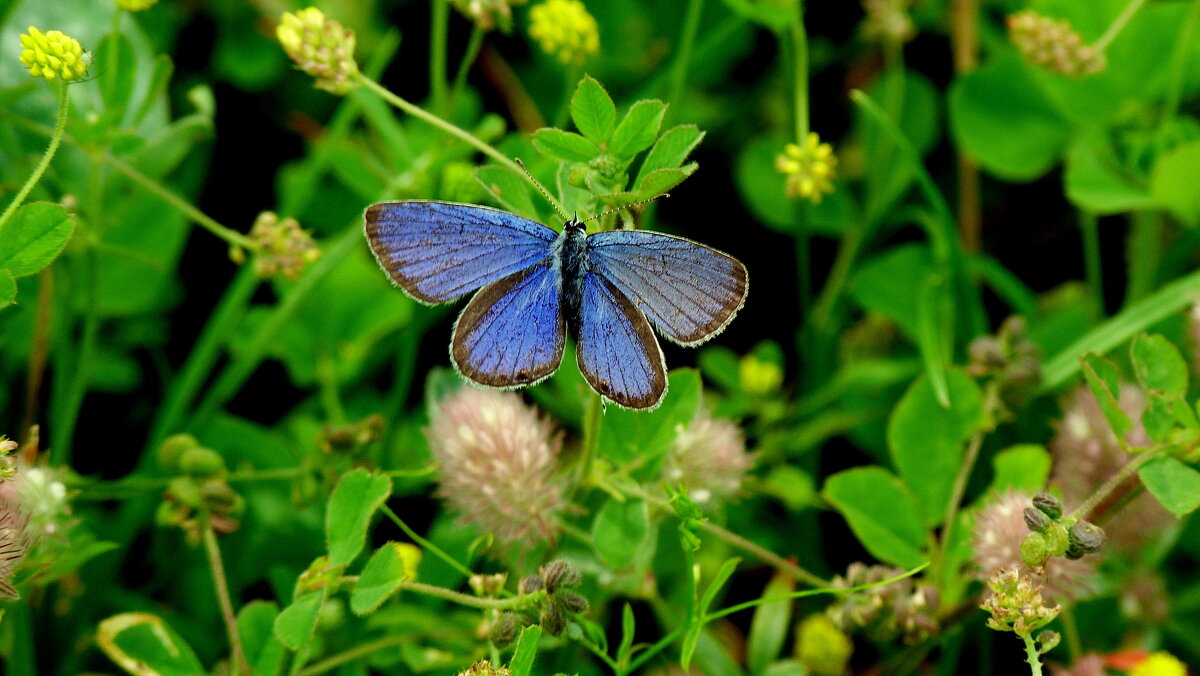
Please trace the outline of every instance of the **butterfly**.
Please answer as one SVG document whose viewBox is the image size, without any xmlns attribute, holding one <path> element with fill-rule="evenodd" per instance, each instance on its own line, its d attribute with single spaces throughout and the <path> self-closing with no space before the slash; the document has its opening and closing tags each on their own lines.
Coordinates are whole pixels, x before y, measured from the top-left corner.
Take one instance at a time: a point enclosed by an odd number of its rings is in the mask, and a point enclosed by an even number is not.
<svg viewBox="0 0 1200 676">
<path fill-rule="evenodd" d="M 375 203 L 365 209 L 365 234 L 374 255 L 391 280 L 417 301 L 434 306 L 475 292 L 454 325 L 449 357 L 460 375 L 485 387 L 512 388 L 535 384 L 552 375 L 560 365 L 568 332 L 575 341 L 578 367 L 591 388 L 608 401 L 629 409 L 652 409 L 662 402 L 668 384 L 664 357 L 652 327 L 670 341 L 686 346 L 697 346 L 723 331 L 743 305 L 748 291 L 748 269 L 734 257 L 688 239 L 650 231 L 618 230 L 587 234 L 585 225 L 573 217 L 560 233 L 538 222 L 494 208 L 446 202 L 413 200 Z"/>
</svg>

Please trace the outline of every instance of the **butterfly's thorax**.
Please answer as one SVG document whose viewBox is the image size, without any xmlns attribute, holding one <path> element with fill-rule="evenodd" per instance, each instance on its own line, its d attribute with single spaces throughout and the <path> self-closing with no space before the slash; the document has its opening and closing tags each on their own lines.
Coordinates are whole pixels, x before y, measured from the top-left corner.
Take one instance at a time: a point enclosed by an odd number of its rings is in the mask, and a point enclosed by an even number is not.
<svg viewBox="0 0 1200 676">
<path fill-rule="evenodd" d="M 566 223 L 553 248 L 553 255 L 561 273 L 562 293 L 565 315 L 569 318 L 577 317 L 581 301 L 583 280 L 588 270 L 586 226 L 573 219 Z M 567 324 L 575 324 L 570 320 Z"/>
</svg>

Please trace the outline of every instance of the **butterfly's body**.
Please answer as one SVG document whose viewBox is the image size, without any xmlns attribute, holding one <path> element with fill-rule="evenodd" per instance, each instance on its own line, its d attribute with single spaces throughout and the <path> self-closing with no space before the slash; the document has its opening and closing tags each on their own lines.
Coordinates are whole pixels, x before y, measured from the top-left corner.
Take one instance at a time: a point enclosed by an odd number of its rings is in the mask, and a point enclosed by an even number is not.
<svg viewBox="0 0 1200 676">
<path fill-rule="evenodd" d="M 431 304 L 448 301 L 479 289 L 457 319 L 450 349 L 452 362 L 463 376 L 484 386 L 506 388 L 536 384 L 558 369 L 568 332 L 577 343 L 577 362 L 587 382 L 606 399 L 630 408 L 647 409 L 660 404 L 667 385 L 665 362 L 651 326 L 672 341 L 691 347 L 721 332 L 744 303 L 747 289 L 746 267 L 728 255 L 683 238 L 643 231 L 611 231 L 587 236 L 585 226 L 572 218 L 560 233 L 528 219 L 491 208 L 442 202 L 411 201 L 378 203 L 365 210 L 366 233 L 374 254 L 391 279 L 418 301 Z"/>
</svg>

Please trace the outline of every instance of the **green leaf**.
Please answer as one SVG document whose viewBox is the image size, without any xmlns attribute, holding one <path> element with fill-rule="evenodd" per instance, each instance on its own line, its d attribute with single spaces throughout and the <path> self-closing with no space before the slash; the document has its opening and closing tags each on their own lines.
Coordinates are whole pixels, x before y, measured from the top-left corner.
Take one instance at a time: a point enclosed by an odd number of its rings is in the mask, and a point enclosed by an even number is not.
<svg viewBox="0 0 1200 676">
<path fill-rule="evenodd" d="M 536 219 L 538 212 L 533 201 L 526 178 L 505 167 L 490 165 L 476 169 L 476 180 L 507 210 Z"/>
<path fill-rule="evenodd" d="M 537 652 L 538 643 L 543 633 L 539 625 L 531 625 L 522 629 L 508 667 L 511 676 L 529 676 L 532 672 L 533 665 Z"/>
<path fill-rule="evenodd" d="M 696 650 L 704 625 L 707 621 L 708 610 L 718 593 L 732 575 L 741 559 L 734 557 L 727 559 L 709 584 L 701 598 L 695 614 L 681 643 L 680 663 L 686 671 Z"/>
<path fill-rule="evenodd" d="M 634 193 L 640 199 L 650 198 L 667 193 L 693 173 L 699 166 L 695 163 L 690 163 L 680 168 L 655 170 L 642 177 L 635 188 Z"/>
<path fill-rule="evenodd" d="M 0 308 L 6 307 L 14 302 L 17 294 L 17 288 L 15 280 L 10 272 L 6 269 L 0 268 Z"/>
<path fill-rule="evenodd" d="M 403 581 L 413 579 L 415 571 L 410 571 L 404 560 L 403 543 L 389 542 L 376 550 L 362 571 L 351 592 L 350 601 L 351 610 L 358 615 L 365 615 L 375 611 L 380 605 L 398 589 Z"/>
<path fill-rule="evenodd" d="M 1197 178 L 1200 174 L 1200 141 L 1193 141 L 1176 147 L 1158 157 L 1152 170 L 1150 182 L 1151 192 L 1159 203 L 1164 205 L 1185 224 L 1194 225 L 1200 222 L 1200 192 L 1197 188 Z"/>
<path fill-rule="evenodd" d="M 922 522 L 917 502 L 905 486 L 894 476 L 881 467 L 872 466 L 851 469 L 830 476 L 826 482 L 822 494 L 847 521 L 856 537 L 871 554 L 881 561 L 909 568 L 919 565 L 925 561 L 922 549 L 926 542 L 928 534 Z"/>
<path fill-rule="evenodd" d="M 950 406 L 945 407 L 939 402 L 929 378 L 920 377 L 913 383 L 895 408 L 889 421 L 887 435 L 889 450 L 900 476 L 918 500 L 924 523 L 929 527 L 942 523 L 955 478 L 959 470 L 966 441 L 986 423 L 982 394 L 976 382 L 959 369 L 947 371 L 947 384 Z"/>
<path fill-rule="evenodd" d="M 649 531 L 649 515 L 645 501 L 628 499 L 624 503 L 611 498 L 600 510 L 593 523 L 592 537 L 600 557 L 611 569 L 622 569 L 631 565 L 637 555 L 644 547 L 644 541 Z"/>
<path fill-rule="evenodd" d="M 1188 367 L 1178 349 L 1161 334 L 1142 334 L 1135 336 L 1131 344 L 1131 358 L 1134 372 L 1139 381 L 1145 388 L 1159 392 L 1168 397 L 1182 397 L 1186 395 L 1188 384 Z"/>
<path fill-rule="evenodd" d="M 885 253 L 860 264 L 851 281 L 851 296 L 866 310 L 878 313 L 891 320 L 915 343 L 921 334 L 918 307 L 918 299 L 924 285 L 923 281 L 934 265 L 932 256 L 926 246 L 915 244 L 895 246 Z"/>
<path fill-rule="evenodd" d="M 17 278 L 33 274 L 50 264 L 61 252 L 73 234 L 75 225 L 73 217 L 61 205 L 45 202 L 34 202 L 21 206 L 0 229 L 0 269 L 7 269 L 12 277 Z"/>
<path fill-rule="evenodd" d="M 781 32 L 788 28 L 796 21 L 800 11 L 798 0 L 724 0 L 725 5 L 735 13 L 751 21 L 761 24 L 774 31 Z"/>
<path fill-rule="evenodd" d="M 705 136 L 696 125 L 679 125 L 668 130 L 659 137 L 643 161 L 634 184 L 640 183 L 642 177 L 651 172 L 660 169 L 679 167 Z"/>
<path fill-rule="evenodd" d="M 278 614 L 278 609 L 274 602 L 252 601 L 240 609 L 236 621 L 237 631 L 242 643 L 247 661 L 257 676 L 276 676 L 280 673 L 286 653 L 284 646 L 274 637 L 273 626 Z"/>
<path fill-rule="evenodd" d="M 102 621 L 97 629 L 96 643 L 106 655 L 127 672 L 136 676 L 194 676 L 207 673 L 191 648 L 159 616 L 140 612 L 115 615 Z"/>
<path fill-rule="evenodd" d="M 1132 424 L 1126 414 L 1120 407 L 1118 402 L 1120 394 L 1120 376 L 1116 366 L 1109 360 L 1090 351 L 1081 358 L 1083 374 L 1105 417 L 1117 438 L 1123 440 L 1132 429 Z"/>
<path fill-rule="evenodd" d="M 323 600 L 323 592 L 311 592 L 296 599 L 276 617 L 273 627 L 275 637 L 286 647 L 296 653 L 306 648 L 312 637 L 316 627 L 318 616 Z"/>
<path fill-rule="evenodd" d="M 1068 198 L 1080 208 L 1098 215 L 1113 214 L 1154 207 L 1157 203 L 1145 186 L 1121 164 L 1106 134 L 1099 132 L 1082 137 L 1072 145 L 1066 156 L 1064 182 Z"/>
<path fill-rule="evenodd" d="M 1138 469 L 1140 477 L 1149 492 L 1168 510 L 1181 517 L 1190 513 L 1200 506 L 1200 472 L 1172 457 L 1166 456 L 1149 460 Z"/>
<path fill-rule="evenodd" d="M 653 145 L 658 135 L 667 106 L 661 101 L 655 100 L 644 100 L 634 103 L 616 128 L 607 147 L 608 152 L 620 158 L 630 159 L 637 153 Z"/>
<path fill-rule="evenodd" d="M 95 49 L 96 65 L 103 75 L 97 78 L 106 111 L 115 112 L 114 121 L 119 123 L 126 109 L 130 105 L 137 72 L 137 65 L 133 45 L 123 33 L 111 32 L 103 37 Z"/>
<path fill-rule="evenodd" d="M 590 76 L 585 75 L 579 83 L 571 101 L 571 116 L 576 126 L 583 135 L 597 144 L 607 144 L 612 136 L 616 117 L 615 105 L 601 84 Z"/>
<path fill-rule="evenodd" d="M 627 665 L 629 661 L 636 632 L 636 627 L 635 616 L 630 604 L 627 602 L 623 604 L 622 617 L 622 630 L 621 639 L 616 654 L 616 660 L 618 664 Z"/>
<path fill-rule="evenodd" d="M 747 665 L 751 674 L 761 674 L 778 658 L 788 634 L 788 629 L 791 619 L 793 601 L 783 600 L 760 604 L 755 609 L 747 640 Z M 795 583 L 793 579 L 781 573 L 776 573 L 769 582 L 761 595 L 762 598 L 784 595 L 795 591 Z"/>
<path fill-rule="evenodd" d="M 1057 163 L 1071 134 L 1071 128 L 1054 105 L 1042 92 L 1027 67 L 1014 52 L 995 59 L 955 80 L 948 91 L 951 127 L 958 144 L 986 170 L 1005 180 L 1024 181 L 1038 177 Z"/>
<path fill-rule="evenodd" d="M 1051 466 L 1051 456 L 1044 446 L 1036 444 L 1019 444 L 1000 451 L 993 459 L 994 476 L 988 492 L 1001 492 L 1009 488 L 1026 491 L 1031 493 L 1039 491 L 1044 487 L 1048 479 Z"/>
<path fill-rule="evenodd" d="M 1178 422 L 1173 404 L 1182 400 L 1174 399 L 1169 399 L 1159 394 L 1151 392 L 1141 418 L 1144 430 L 1149 438 L 1155 442 L 1164 443 L 1170 440 L 1176 429 Z M 1185 404 L 1183 408 L 1190 413 L 1190 409 Z"/>
<path fill-rule="evenodd" d="M 344 475 L 338 483 L 330 497 L 326 517 L 326 533 L 331 565 L 344 565 L 354 560 L 361 551 L 365 543 L 367 527 L 371 517 L 390 495 L 392 484 L 389 476 L 373 475 L 364 469 L 358 468 Z"/>
<path fill-rule="evenodd" d="M 570 162 L 588 162 L 602 153 L 597 144 L 581 135 L 553 128 L 542 128 L 533 133 L 532 142 L 536 149 L 547 157 L 564 160 Z"/>
</svg>

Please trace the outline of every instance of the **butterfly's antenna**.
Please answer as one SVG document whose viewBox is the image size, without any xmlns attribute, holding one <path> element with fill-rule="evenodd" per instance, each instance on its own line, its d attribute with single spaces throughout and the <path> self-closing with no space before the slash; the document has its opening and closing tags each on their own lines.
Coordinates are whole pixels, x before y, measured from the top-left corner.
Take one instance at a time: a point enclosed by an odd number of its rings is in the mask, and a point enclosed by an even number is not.
<svg viewBox="0 0 1200 676">
<path fill-rule="evenodd" d="M 581 223 L 586 223 L 603 217 L 604 216 L 655 201 L 661 198 L 670 198 L 669 193 L 663 193 L 653 197 L 611 209 L 581 221 Z"/>
<path fill-rule="evenodd" d="M 530 181 L 541 193 L 548 203 L 552 206 L 563 221 L 570 220 L 563 212 L 559 204 L 540 183 L 532 175 L 520 158 L 514 158 L 515 163 L 520 167 Z"/>
</svg>

